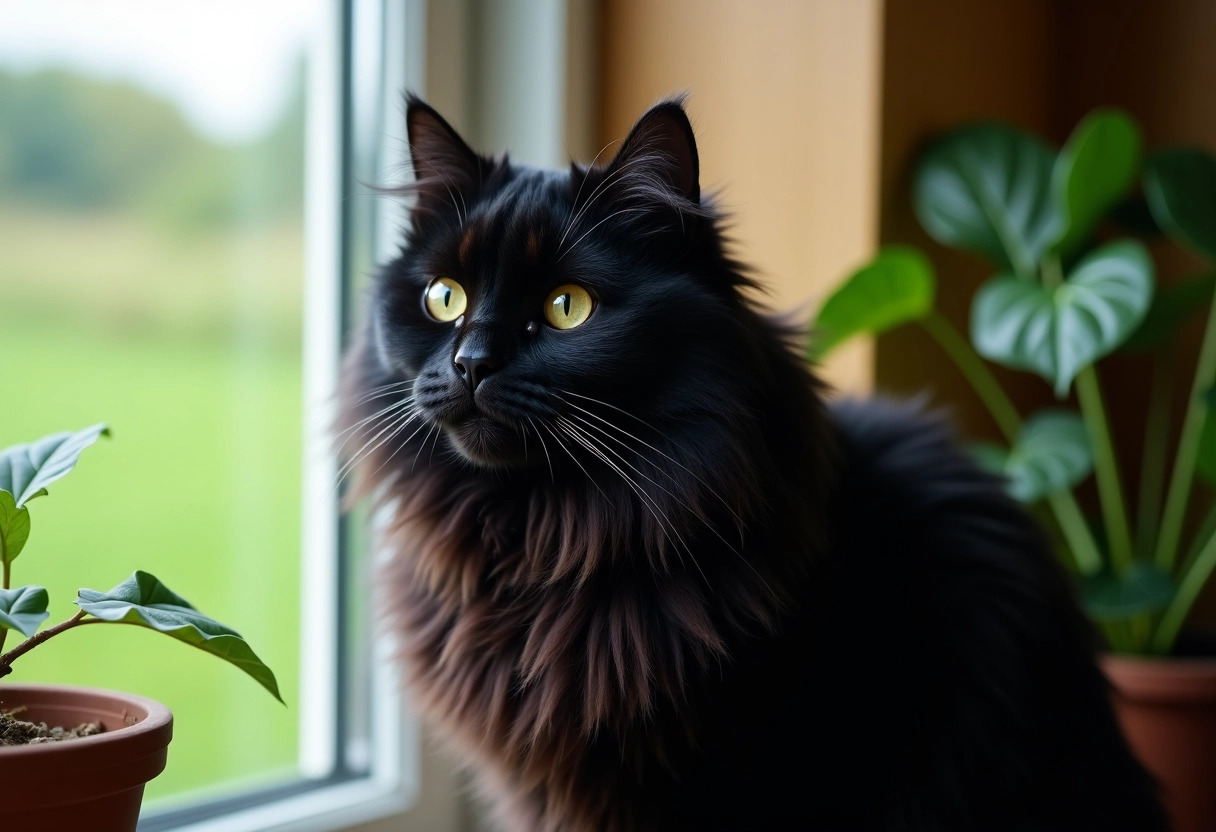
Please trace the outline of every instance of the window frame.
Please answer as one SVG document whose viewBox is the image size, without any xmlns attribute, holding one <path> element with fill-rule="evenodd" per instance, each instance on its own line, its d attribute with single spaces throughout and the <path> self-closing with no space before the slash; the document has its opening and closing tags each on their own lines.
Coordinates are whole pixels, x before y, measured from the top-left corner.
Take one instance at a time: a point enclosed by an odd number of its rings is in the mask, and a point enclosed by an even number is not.
<svg viewBox="0 0 1216 832">
<path fill-rule="evenodd" d="M 145 813 L 139 832 L 454 832 L 475 828 L 463 778 L 449 761 L 424 749 L 424 733 L 401 688 L 393 636 L 373 627 L 360 561 L 372 557 L 359 530 L 377 519 L 343 515 L 335 485 L 340 467 L 329 445 L 342 350 L 352 331 L 359 298 L 373 268 L 395 256 L 406 216 L 400 200 L 382 198 L 368 186 L 398 181 L 408 169 L 408 145 L 404 138 L 403 92 L 425 91 L 475 147 L 510 147 L 513 156 L 534 164 L 563 166 L 566 154 L 590 158 L 594 61 L 594 0 L 327 0 L 311 51 L 307 103 L 305 194 L 304 426 L 301 627 L 300 776 L 286 783 Z M 429 75 L 437 80 L 433 91 L 424 83 Z"/>
<path fill-rule="evenodd" d="M 351 326 L 356 263 L 378 261 L 391 253 L 399 207 L 370 195 L 357 181 L 361 171 L 390 168 L 406 159 L 404 143 L 391 141 L 382 119 L 400 111 L 399 90 L 418 86 L 422 77 L 426 24 L 424 0 L 329 0 L 324 7 L 310 47 L 306 129 L 305 216 L 306 242 L 303 343 L 304 452 L 302 493 L 301 658 L 299 776 L 283 783 L 145 812 L 139 823 L 140 832 L 312 832 L 361 828 L 368 822 L 391 820 L 395 830 L 431 829 L 410 812 L 420 806 L 421 740 L 418 727 L 402 699 L 391 636 L 353 625 L 355 617 L 372 613 L 354 606 L 357 556 L 353 524 L 342 513 L 336 483 L 340 466 L 329 444 L 342 349 Z M 371 235 L 356 242 L 355 229 L 358 211 L 370 216 Z M 351 669 L 357 663 L 369 671 L 365 690 L 358 690 Z"/>
</svg>

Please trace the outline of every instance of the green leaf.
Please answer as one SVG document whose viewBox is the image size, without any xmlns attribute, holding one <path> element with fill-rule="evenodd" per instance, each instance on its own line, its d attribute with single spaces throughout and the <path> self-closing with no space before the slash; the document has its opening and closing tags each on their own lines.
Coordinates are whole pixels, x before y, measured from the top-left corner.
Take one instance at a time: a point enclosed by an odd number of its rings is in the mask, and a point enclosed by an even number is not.
<svg viewBox="0 0 1216 832">
<path fill-rule="evenodd" d="M 14 446 L 0 452 L 0 489 L 14 495 L 16 506 L 20 508 L 29 500 L 47 493 L 47 487 L 70 472 L 75 465 L 81 452 L 96 441 L 100 436 L 109 434 L 108 427 L 98 424 L 75 433 L 61 433 L 48 436 L 31 443 Z"/>
<path fill-rule="evenodd" d="M 999 124 L 974 125 L 949 134 L 931 146 L 918 163 L 914 185 L 914 207 L 923 227 L 935 239 L 944 244 L 976 252 L 1002 268 L 1010 268 L 1023 279 L 1031 279 L 1060 222 L 1057 207 L 1050 197 L 1051 174 L 1055 157 L 1053 150 L 1032 136 Z"/>
<path fill-rule="evenodd" d="M 972 337 L 978 352 L 989 360 L 1014 368 L 1032 370 L 1053 384 L 1057 396 L 1064 397 L 1078 370 L 1115 350 L 1141 322 L 1151 301 L 1153 286 L 1152 262 L 1144 248 L 1136 241 L 1116 241 L 1093 252 L 1079 262 L 1067 280 L 1053 290 L 1007 276 L 996 278 L 981 288 L 974 299 L 972 311 Z"/>
<path fill-rule="evenodd" d="M 1193 314 L 1210 304 L 1216 291 L 1216 272 L 1193 276 L 1188 279 L 1158 288 L 1145 318 L 1121 348 L 1123 351 L 1135 353 L 1152 351 L 1173 339 Z"/>
<path fill-rule="evenodd" d="M 822 358 L 838 345 L 859 334 L 884 332 L 900 324 L 922 317 L 933 308 L 935 280 L 931 265 L 920 251 L 910 247 L 892 246 L 883 249 L 876 257 L 857 271 L 827 299 L 817 317 L 812 348 L 813 358 Z"/>
<path fill-rule="evenodd" d="M 1052 175 L 1052 195 L 1057 207 L 1059 223 L 1053 235 L 1052 250 L 1066 256 L 1088 238 L 1096 224 L 1128 190 L 1136 178 L 1140 162 L 1141 138 L 1137 125 L 1124 113 L 1117 110 L 1100 110 L 1087 115 L 1075 129 L 1055 162 Z"/>
<path fill-rule="evenodd" d="M 1201 149 L 1177 148 L 1153 153 L 1147 161 L 1144 188 L 1149 205 L 1158 224 L 1172 236 L 1210 260 L 1216 260 L 1216 157 Z"/>
<path fill-rule="evenodd" d="M 1108 570 L 1082 580 L 1082 592 L 1085 607 L 1092 617 L 1102 620 L 1116 620 L 1162 609 L 1170 602 L 1176 590 L 1176 584 L 1170 575 L 1150 561 L 1139 560 L 1133 563 L 1120 578 Z"/>
<path fill-rule="evenodd" d="M 1045 410 L 1038 413 L 1026 421 L 1011 451 L 988 443 L 973 446 L 972 450 L 982 467 L 1007 479 L 1009 495 L 1021 502 L 1029 504 L 1051 494 L 1070 489 L 1088 476 L 1093 464 L 1089 437 L 1081 417 L 1075 411 Z"/>
<path fill-rule="evenodd" d="M 46 588 L 38 586 L 25 586 L 12 589 L 0 589 L 0 629 L 16 630 L 28 638 L 35 634 L 43 621 L 49 617 L 47 610 L 49 598 Z"/>
<path fill-rule="evenodd" d="M 239 634 L 200 613 L 184 599 L 174 593 L 152 575 L 138 570 L 130 578 L 106 593 L 85 589 L 79 589 L 76 602 L 82 610 L 104 621 L 134 624 L 162 632 L 232 663 L 251 676 L 282 703 L 274 674 L 256 655 Z"/>
<path fill-rule="evenodd" d="M 17 508 L 13 495 L 6 491 L 0 490 L 0 563 L 11 563 L 21 552 L 29 536 L 30 530 L 30 521 L 28 511 L 25 507 Z"/>
</svg>

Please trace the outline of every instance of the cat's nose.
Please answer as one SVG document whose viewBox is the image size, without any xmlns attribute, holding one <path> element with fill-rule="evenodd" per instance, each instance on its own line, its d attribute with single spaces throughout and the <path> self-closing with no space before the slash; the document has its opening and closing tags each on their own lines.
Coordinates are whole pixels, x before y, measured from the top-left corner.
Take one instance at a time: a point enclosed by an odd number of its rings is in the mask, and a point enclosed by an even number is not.
<svg viewBox="0 0 1216 832">
<path fill-rule="evenodd" d="M 454 364 L 457 371 L 464 380 L 471 393 L 475 392 L 478 385 L 489 375 L 501 367 L 502 363 L 501 359 L 488 353 L 466 353 L 462 351 L 454 359 Z"/>
</svg>

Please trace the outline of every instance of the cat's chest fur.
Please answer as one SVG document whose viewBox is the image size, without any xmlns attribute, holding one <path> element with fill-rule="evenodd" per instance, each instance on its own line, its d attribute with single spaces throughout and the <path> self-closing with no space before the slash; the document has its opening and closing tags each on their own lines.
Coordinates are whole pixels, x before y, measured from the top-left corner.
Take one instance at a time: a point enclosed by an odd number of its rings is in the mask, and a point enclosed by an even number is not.
<svg viewBox="0 0 1216 832">
<path fill-rule="evenodd" d="M 397 556 L 387 581 L 418 704 L 465 758 L 481 769 L 520 830 L 558 822 L 558 828 L 634 828 L 637 808 L 620 796 L 670 787 L 679 773 L 670 767 L 697 745 L 696 730 L 679 716 L 721 671 L 742 626 L 764 633 L 776 624 L 780 601 L 762 590 L 764 578 L 737 553 L 742 574 L 731 580 L 734 589 L 715 591 L 706 575 L 671 551 L 672 568 L 660 574 L 639 565 L 644 529 L 603 542 L 592 556 L 554 518 L 580 523 L 592 509 L 581 501 L 625 500 L 624 496 L 584 493 L 576 497 L 543 488 L 531 494 L 493 485 L 482 491 L 449 492 L 435 506 L 428 501 L 440 492 L 403 486 L 400 512 L 409 518 L 389 534 Z M 720 557 L 718 531 L 689 532 L 684 557 Z M 566 565 L 574 545 L 581 568 L 590 556 L 598 567 L 587 571 Z M 735 552 L 749 541 L 745 537 L 729 544 Z M 550 504 L 574 499 L 579 507 Z M 717 566 L 717 578 L 733 571 Z"/>
</svg>

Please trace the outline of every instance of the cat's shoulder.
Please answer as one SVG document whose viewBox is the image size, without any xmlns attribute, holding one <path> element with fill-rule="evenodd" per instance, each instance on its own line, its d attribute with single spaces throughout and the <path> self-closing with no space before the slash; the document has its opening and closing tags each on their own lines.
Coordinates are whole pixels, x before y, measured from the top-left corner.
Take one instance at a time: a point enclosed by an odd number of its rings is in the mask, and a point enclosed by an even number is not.
<svg viewBox="0 0 1216 832">
<path fill-rule="evenodd" d="M 981 470 L 960 446 L 944 412 L 927 409 L 923 399 L 899 400 L 882 397 L 864 399 L 840 399 L 829 404 L 829 416 L 835 429 L 842 482 L 845 488 L 899 496 L 910 505 L 922 509 L 958 494 L 962 488 L 973 496 L 980 492 L 1001 500 L 1003 491 L 999 480 Z"/>
</svg>

